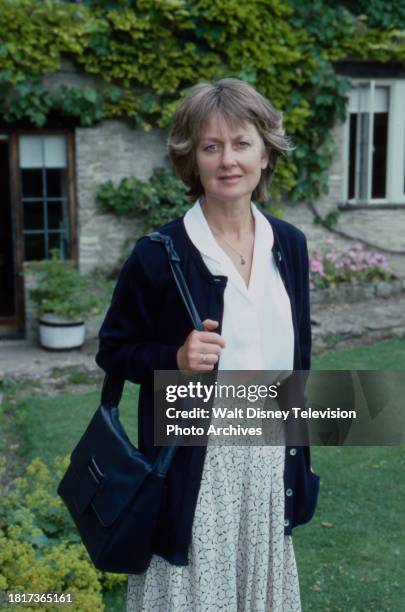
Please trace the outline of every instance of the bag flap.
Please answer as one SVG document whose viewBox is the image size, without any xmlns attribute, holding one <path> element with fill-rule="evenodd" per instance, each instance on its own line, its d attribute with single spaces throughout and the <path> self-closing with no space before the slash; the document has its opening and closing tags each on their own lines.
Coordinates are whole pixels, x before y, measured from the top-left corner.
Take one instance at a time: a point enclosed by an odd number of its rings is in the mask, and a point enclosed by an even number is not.
<svg viewBox="0 0 405 612">
<path fill-rule="evenodd" d="M 76 475 L 78 484 L 77 489 L 74 493 L 74 500 L 78 511 L 82 513 L 90 503 L 100 522 L 103 526 L 108 527 L 117 519 L 137 493 L 145 479 L 152 471 L 152 467 L 147 459 L 130 441 L 118 418 L 118 409 L 101 405 L 96 412 L 71 456 L 71 465 Z"/>
<path fill-rule="evenodd" d="M 90 503 L 100 485 L 92 476 L 90 472 L 86 474 L 85 470 L 81 475 L 77 472 L 73 464 L 70 464 L 64 476 L 58 486 L 57 492 L 63 499 L 70 510 L 76 513 L 82 514 Z"/>
</svg>

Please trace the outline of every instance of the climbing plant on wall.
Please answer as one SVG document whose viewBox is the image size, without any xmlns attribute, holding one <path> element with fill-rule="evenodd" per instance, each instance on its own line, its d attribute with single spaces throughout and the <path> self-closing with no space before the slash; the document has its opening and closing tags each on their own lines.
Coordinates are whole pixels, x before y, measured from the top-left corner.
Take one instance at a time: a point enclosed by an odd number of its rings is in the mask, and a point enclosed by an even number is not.
<svg viewBox="0 0 405 612">
<path fill-rule="evenodd" d="M 277 198 L 284 190 L 292 200 L 312 200 L 327 190 L 326 173 L 333 151 L 331 129 L 336 121 L 344 118 L 348 81 L 334 72 L 333 62 L 350 57 L 359 57 L 383 61 L 405 61 L 405 34 L 402 22 L 396 18 L 384 24 L 349 12 L 346 7 L 322 0 L 307 1 L 293 0 L 228 0 L 225 11 L 223 0 L 88 0 L 77 4 L 52 0 L 0 0 L 0 111 L 3 121 L 14 123 L 25 119 L 37 126 L 45 125 L 51 113 L 74 117 L 80 125 L 89 126 L 105 118 L 122 117 L 143 128 L 167 126 L 183 91 L 196 81 L 235 76 L 251 82 L 272 101 L 276 108 L 284 111 L 285 126 L 296 147 L 279 167 L 271 194 Z M 44 76 L 59 70 L 62 56 L 72 59 L 80 71 L 93 76 L 97 85 L 49 87 L 43 80 Z M 370 2 L 374 9 L 378 2 Z"/>
</svg>

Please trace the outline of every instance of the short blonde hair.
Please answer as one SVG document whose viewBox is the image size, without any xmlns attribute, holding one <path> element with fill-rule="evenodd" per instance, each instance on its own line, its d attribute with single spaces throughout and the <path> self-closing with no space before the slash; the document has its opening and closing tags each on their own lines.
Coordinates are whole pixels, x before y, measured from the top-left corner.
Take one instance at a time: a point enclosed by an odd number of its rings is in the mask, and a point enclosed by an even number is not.
<svg viewBox="0 0 405 612">
<path fill-rule="evenodd" d="M 198 174 L 195 151 L 198 144 L 202 128 L 213 113 L 218 113 L 232 125 L 249 122 L 255 126 L 269 155 L 268 166 L 262 171 L 260 180 L 252 195 L 254 201 L 266 201 L 268 197 L 268 189 L 279 157 L 292 148 L 283 128 L 282 113 L 275 110 L 271 103 L 253 87 L 244 81 L 234 78 L 225 78 L 215 84 L 200 83 L 190 89 L 174 116 L 167 144 L 168 153 L 177 175 L 189 189 L 188 194 L 193 201 L 205 193 Z"/>
</svg>

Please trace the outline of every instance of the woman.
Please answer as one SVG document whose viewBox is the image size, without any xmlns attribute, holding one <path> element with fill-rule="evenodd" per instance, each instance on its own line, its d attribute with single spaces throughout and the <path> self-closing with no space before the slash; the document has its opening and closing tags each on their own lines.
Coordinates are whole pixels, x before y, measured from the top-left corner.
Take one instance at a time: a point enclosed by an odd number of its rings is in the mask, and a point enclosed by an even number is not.
<svg viewBox="0 0 405 612">
<path fill-rule="evenodd" d="M 153 461 L 159 449 L 153 446 L 153 373 L 155 369 L 203 372 L 214 370 L 309 370 L 311 341 L 309 310 L 308 257 L 305 237 L 298 229 L 279 219 L 261 213 L 251 201 L 264 199 L 279 156 L 289 148 L 282 127 L 282 117 L 256 89 L 237 79 L 223 79 L 215 85 L 201 84 L 192 88 L 175 115 L 168 143 L 169 154 L 180 178 L 185 182 L 195 203 L 184 216 L 159 229 L 172 237 L 189 288 L 204 323 L 204 331 L 194 331 L 172 278 L 164 248 L 145 237 L 139 240 L 120 274 L 111 305 L 100 332 L 100 348 L 95 360 L 104 370 L 141 384 L 139 403 L 139 447 Z M 311 519 L 315 508 L 320 479 L 310 469 L 309 447 L 269 446 L 215 446 L 208 443 L 208 447 L 180 447 L 168 475 L 168 493 L 162 508 L 153 560 L 146 574 L 128 577 L 128 610 L 163 612 L 242 612 L 296 611 L 301 609 L 298 579 L 291 537 L 292 528 Z"/>
</svg>

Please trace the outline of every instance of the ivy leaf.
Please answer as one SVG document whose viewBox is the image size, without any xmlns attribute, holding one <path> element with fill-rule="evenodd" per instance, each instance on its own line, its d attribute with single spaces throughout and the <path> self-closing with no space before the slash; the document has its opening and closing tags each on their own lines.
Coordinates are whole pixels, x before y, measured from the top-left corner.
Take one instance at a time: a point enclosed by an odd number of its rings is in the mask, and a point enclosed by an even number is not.
<svg viewBox="0 0 405 612">
<path fill-rule="evenodd" d="M 238 78 L 247 82 L 252 85 L 256 85 L 255 84 L 257 80 L 257 70 L 252 67 L 248 68 L 248 67 L 239 72 L 238 74 Z"/>
<path fill-rule="evenodd" d="M 26 541 L 30 542 L 39 548 L 43 548 L 48 546 L 49 544 L 49 538 L 45 535 L 32 535 L 28 534 L 26 537 Z"/>
<path fill-rule="evenodd" d="M 85 89 L 84 87 L 82 94 L 84 99 L 91 103 L 95 104 L 97 101 L 97 94 L 95 90 L 87 87 Z"/>
</svg>

